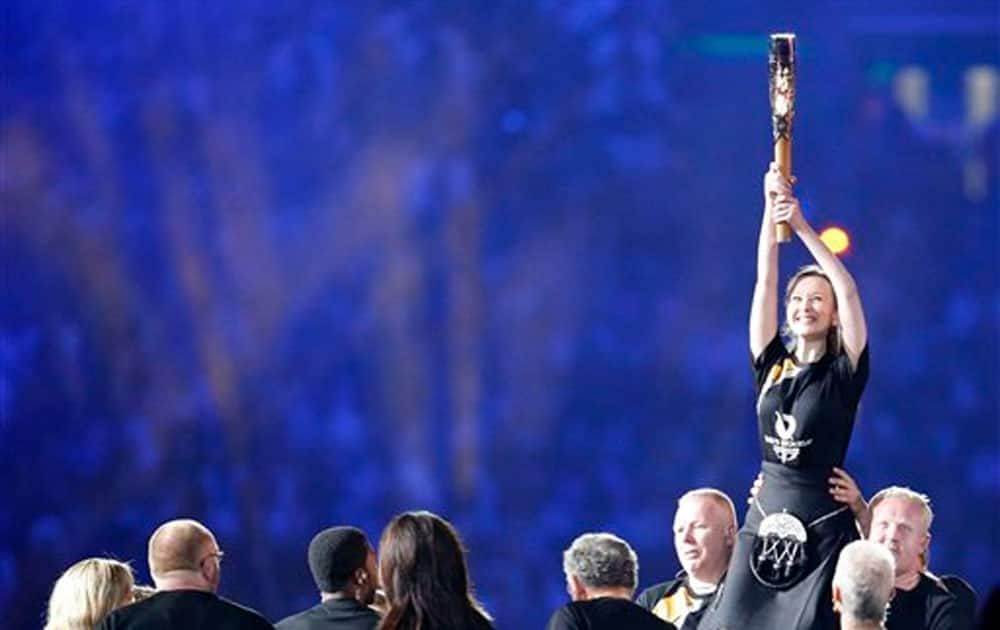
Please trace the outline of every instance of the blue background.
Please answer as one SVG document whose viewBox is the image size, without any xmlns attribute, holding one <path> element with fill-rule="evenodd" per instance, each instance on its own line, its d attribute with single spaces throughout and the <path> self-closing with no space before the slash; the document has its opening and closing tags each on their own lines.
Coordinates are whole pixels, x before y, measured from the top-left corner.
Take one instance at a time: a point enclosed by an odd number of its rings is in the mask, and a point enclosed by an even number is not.
<svg viewBox="0 0 1000 630">
<path fill-rule="evenodd" d="M 794 163 L 805 211 L 816 228 L 841 225 L 854 237 L 846 261 L 860 286 L 870 330 L 873 369 L 846 464 L 868 494 L 895 482 L 929 493 L 936 509 L 931 568 L 967 577 L 983 596 L 996 582 L 1000 524 L 997 118 L 969 121 L 963 78 L 972 65 L 998 66 L 996 2 L 433 2 L 14 2 L 3 10 L 2 213 L 0 344 L 0 616 L 13 628 L 38 627 L 51 584 L 63 569 L 82 557 L 106 553 L 133 560 L 144 582 L 146 538 L 162 520 L 191 515 L 213 528 L 226 552 L 222 592 L 277 619 L 316 601 L 304 556 L 311 534 L 334 523 L 357 523 L 375 539 L 393 513 L 418 507 L 440 512 L 462 530 L 479 595 L 503 628 L 540 627 L 565 597 L 560 552 L 581 531 L 608 529 L 628 539 L 639 551 L 643 586 L 670 577 L 676 569 L 670 531 L 676 497 L 693 486 L 717 485 L 742 504 L 758 464 L 746 327 L 761 206 L 761 178 L 771 154 L 766 62 L 767 33 L 791 29 L 801 38 Z M 911 65 L 929 77 L 925 112 L 907 113 L 894 89 Z M 784 275 L 808 259 L 797 242 L 781 249 Z"/>
</svg>

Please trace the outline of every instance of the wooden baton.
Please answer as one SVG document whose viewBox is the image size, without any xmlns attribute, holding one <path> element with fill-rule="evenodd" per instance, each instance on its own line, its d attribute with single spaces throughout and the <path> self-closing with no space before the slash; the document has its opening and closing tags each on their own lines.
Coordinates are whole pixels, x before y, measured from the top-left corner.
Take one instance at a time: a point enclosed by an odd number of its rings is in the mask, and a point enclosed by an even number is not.
<svg viewBox="0 0 1000 630">
<path fill-rule="evenodd" d="M 769 89 L 772 118 L 772 130 L 774 159 L 783 175 L 791 182 L 792 176 L 792 124 L 795 111 L 795 92 L 796 74 L 795 35 L 791 33 L 770 34 L 769 59 Z M 775 225 L 777 242 L 786 242 L 790 240 L 790 228 L 786 221 Z"/>
</svg>

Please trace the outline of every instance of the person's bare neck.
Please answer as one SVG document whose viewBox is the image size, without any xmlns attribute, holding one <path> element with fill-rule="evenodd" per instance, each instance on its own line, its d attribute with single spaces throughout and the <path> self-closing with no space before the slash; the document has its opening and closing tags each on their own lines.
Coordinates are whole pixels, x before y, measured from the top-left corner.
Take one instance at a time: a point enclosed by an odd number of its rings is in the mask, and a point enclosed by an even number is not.
<svg viewBox="0 0 1000 630">
<path fill-rule="evenodd" d="M 701 572 L 701 574 L 696 574 L 693 570 L 689 575 L 689 583 L 693 586 L 703 587 L 698 591 L 706 590 L 704 587 L 711 585 L 716 588 L 725 571 L 725 567 L 720 570 L 709 572 Z M 697 581 L 697 584 L 692 583 Z"/>
<path fill-rule="evenodd" d="M 154 582 L 158 591 L 187 590 L 193 590 L 214 593 L 216 589 L 199 573 L 191 571 L 174 571 L 158 576 L 154 576 Z"/>
<path fill-rule="evenodd" d="M 584 600 L 591 600 L 606 597 L 632 600 L 633 590 L 626 587 L 603 587 L 595 588 L 587 587 Z"/>
<path fill-rule="evenodd" d="M 895 575 L 894 586 L 897 590 L 909 591 L 915 589 L 920 580 L 921 574 L 919 571 L 911 571 L 901 574 Z"/>
<path fill-rule="evenodd" d="M 338 600 L 356 600 L 357 598 L 356 594 L 352 591 L 339 591 L 337 592 L 321 592 L 321 602 L 324 602 Z"/>
<path fill-rule="evenodd" d="M 849 617 L 841 616 L 841 630 L 884 630 L 884 625 L 881 623 L 866 621 L 859 621 Z"/>
<path fill-rule="evenodd" d="M 813 363 L 820 360 L 826 352 L 826 339 L 810 340 L 799 338 L 796 343 L 795 352 L 796 361 L 801 364 L 809 363 Z"/>
</svg>

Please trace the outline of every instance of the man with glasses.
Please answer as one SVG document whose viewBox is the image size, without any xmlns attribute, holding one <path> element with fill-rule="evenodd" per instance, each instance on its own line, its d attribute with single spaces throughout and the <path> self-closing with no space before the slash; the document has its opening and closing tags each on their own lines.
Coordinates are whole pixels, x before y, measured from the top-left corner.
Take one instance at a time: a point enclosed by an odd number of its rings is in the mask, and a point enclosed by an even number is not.
<svg viewBox="0 0 1000 630">
<path fill-rule="evenodd" d="M 273 630 L 273 626 L 257 612 L 217 596 L 223 555 L 213 534 L 201 523 L 188 519 L 170 521 L 160 526 L 151 536 L 148 546 L 148 564 L 157 590 L 156 594 L 141 602 L 114 611 L 98 626 L 99 630 L 158 630 L 172 628 L 227 630 L 241 628 L 249 630 Z"/>
</svg>

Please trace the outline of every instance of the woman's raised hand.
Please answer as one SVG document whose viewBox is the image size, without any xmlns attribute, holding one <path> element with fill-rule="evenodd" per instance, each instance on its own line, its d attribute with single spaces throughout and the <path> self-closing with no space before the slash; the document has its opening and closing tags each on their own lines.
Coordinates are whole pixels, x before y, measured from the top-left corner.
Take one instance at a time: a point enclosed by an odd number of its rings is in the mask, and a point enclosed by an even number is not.
<svg viewBox="0 0 1000 630">
<path fill-rule="evenodd" d="M 771 162 L 769 168 L 764 177 L 764 185 L 765 201 L 771 201 L 780 196 L 792 197 L 792 187 L 795 178 L 793 177 L 791 181 L 783 176 L 776 162 Z"/>
<path fill-rule="evenodd" d="M 805 224 L 799 202 L 793 194 L 792 187 L 793 182 L 784 177 L 775 163 L 772 163 L 764 178 L 764 186 L 765 198 L 771 213 L 771 218 L 774 223 L 787 222 L 793 229 L 797 229 Z"/>
</svg>

